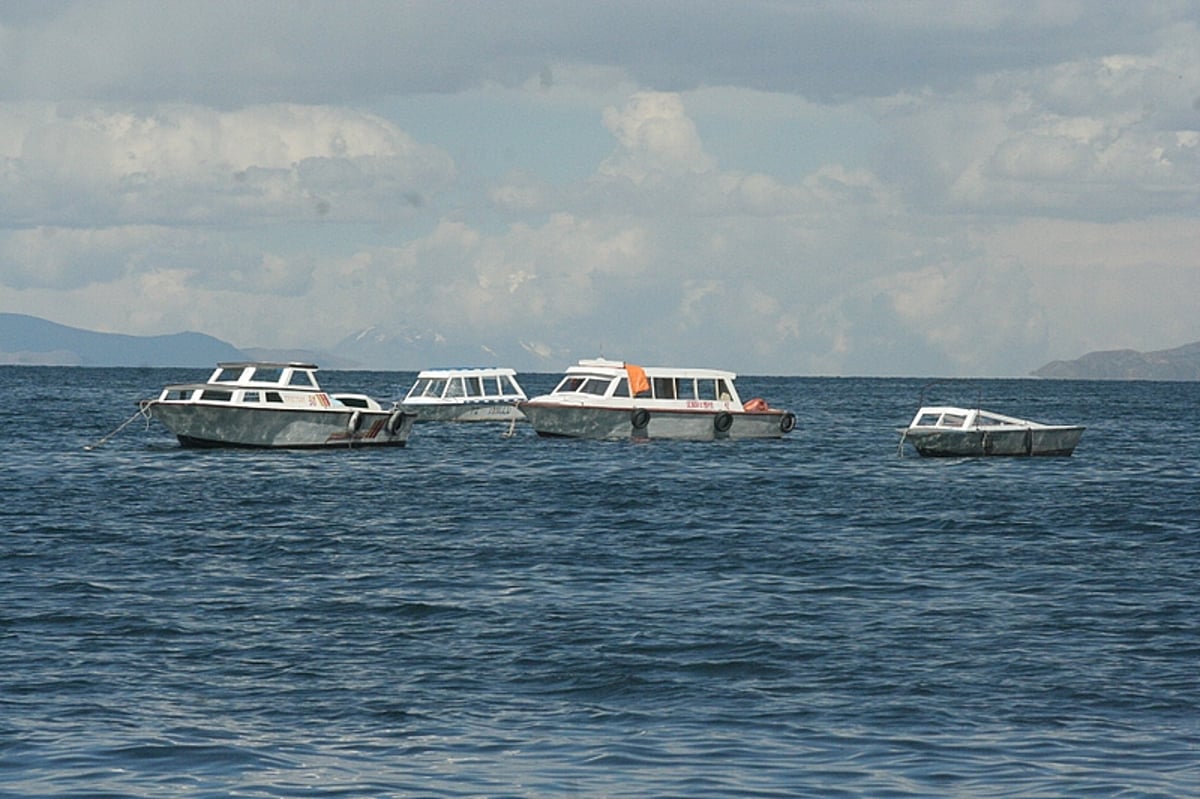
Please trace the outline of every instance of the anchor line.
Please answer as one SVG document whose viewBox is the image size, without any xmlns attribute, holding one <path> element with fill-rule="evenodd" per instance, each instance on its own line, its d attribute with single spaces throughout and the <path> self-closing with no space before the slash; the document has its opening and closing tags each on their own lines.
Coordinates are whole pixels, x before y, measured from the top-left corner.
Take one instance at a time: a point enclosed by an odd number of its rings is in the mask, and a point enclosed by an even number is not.
<svg viewBox="0 0 1200 799">
<path fill-rule="evenodd" d="M 106 443 L 140 416 L 145 418 L 148 426 L 152 418 L 149 413 L 149 409 L 153 401 L 142 404 L 140 403 L 137 411 L 128 419 L 108 434 L 92 444 L 83 446 L 85 451 L 90 451 Z"/>
</svg>

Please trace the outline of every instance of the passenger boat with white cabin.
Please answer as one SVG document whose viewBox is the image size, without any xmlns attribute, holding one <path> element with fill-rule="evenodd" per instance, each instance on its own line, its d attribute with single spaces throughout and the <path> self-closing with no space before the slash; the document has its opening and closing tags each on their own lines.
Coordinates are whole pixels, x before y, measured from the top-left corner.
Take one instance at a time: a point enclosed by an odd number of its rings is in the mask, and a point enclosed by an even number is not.
<svg viewBox="0 0 1200 799">
<path fill-rule="evenodd" d="M 704 441 L 720 439 L 752 439 L 779 438 L 795 429 L 796 418 L 791 412 L 771 407 L 759 397 L 743 403 L 735 385 L 735 372 L 703 368 L 643 367 L 621 361 L 589 358 L 567 368 L 566 373 L 551 393 L 530 399 L 519 406 L 534 430 L 541 436 L 599 439 L 670 439 Z"/>
<path fill-rule="evenodd" d="M 233 362 L 219 364 L 206 382 L 166 385 L 157 398 L 139 401 L 142 413 L 163 423 L 185 447 L 314 448 L 331 447 L 405 446 L 416 416 L 397 405 L 384 408 L 377 400 L 360 393 L 326 393 L 316 380 L 317 365 L 294 362 Z"/>
<path fill-rule="evenodd" d="M 494 421 L 509 422 L 524 418 L 517 405 L 528 398 L 519 383 L 514 369 L 503 367 L 481 367 L 474 368 L 430 369 L 421 371 L 402 402 L 405 409 L 416 413 L 418 422 L 433 421 L 478 422 Z"/>
<path fill-rule="evenodd" d="M 1077 425 L 1050 425 L 975 408 L 947 406 L 924 406 L 919 409 L 909 426 L 901 430 L 900 446 L 910 442 L 920 455 L 930 457 L 1018 456 L 1071 456 L 1085 429 Z"/>
</svg>

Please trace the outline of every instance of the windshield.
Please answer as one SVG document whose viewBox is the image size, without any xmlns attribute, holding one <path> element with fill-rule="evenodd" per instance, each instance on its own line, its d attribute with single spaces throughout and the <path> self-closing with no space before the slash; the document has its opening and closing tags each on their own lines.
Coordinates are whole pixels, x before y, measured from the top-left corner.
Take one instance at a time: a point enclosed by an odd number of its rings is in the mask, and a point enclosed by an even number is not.
<svg viewBox="0 0 1200 799">
<path fill-rule="evenodd" d="M 560 382 L 553 393 L 583 393 L 601 396 L 605 395 L 613 379 L 606 377 L 569 375 Z"/>
</svg>

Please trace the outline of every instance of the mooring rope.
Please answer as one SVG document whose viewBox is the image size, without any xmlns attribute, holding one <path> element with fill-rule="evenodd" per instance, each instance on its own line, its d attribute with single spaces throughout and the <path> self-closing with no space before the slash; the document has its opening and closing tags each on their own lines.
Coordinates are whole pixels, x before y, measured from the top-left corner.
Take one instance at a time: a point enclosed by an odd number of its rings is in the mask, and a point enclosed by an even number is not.
<svg viewBox="0 0 1200 799">
<path fill-rule="evenodd" d="M 515 430 L 517 422 L 517 417 L 513 416 L 511 419 L 510 425 L 507 431 L 502 434 L 502 438 L 511 438 L 515 434 Z"/>
<path fill-rule="evenodd" d="M 140 416 L 145 417 L 148 426 L 151 419 L 148 409 L 152 403 L 147 402 L 143 405 L 140 404 L 138 410 L 128 419 L 111 432 L 94 443 L 83 447 L 84 451 L 90 451 L 104 444 L 130 424 Z"/>
</svg>

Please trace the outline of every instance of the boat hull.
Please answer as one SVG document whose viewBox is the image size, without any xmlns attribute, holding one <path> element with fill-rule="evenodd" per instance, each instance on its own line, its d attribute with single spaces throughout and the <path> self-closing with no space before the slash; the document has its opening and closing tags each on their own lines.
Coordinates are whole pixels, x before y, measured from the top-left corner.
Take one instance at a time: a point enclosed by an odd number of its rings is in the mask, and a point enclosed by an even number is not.
<svg viewBox="0 0 1200 799">
<path fill-rule="evenodd" d="M 198 403 L 178 403 L 149 401 L 142 404 L 143 411 L 161 422 L 186 447 L 299 448 L 356 448 L 368 446 L 405 446 L 416 416 L 404 411 L 335 408 L 320 409 L 235 407 Z"/>
<path fill-rule="evenodd" d="M 1047 426 L 1018 429 L 992 430 L 977 429 L 965 430 L 909 430 L 904 432 L 903 440 L 910 442 L 920 455 L 927 457 L 1031 456 L 1071 456 L 1085 429 L 1075 426 Z"/>
<path fill-rule="evenodd" d="M 524 415 L 513 402 L 494 402 L 492 403 L 424 404 L 416 403 L 403 403 L 404 410 L 416 414 L 416 422 L 510 422 L 514 420 L 524 420 Z"/>
<path fill-rule="evenodd" d="M 779 409 L 759 412 L 678 410 L 647 408 L 618 408 L 530 402 L 520 406 L 528 422 L 539 435 L 547 437 L 565 437 L 606 440 L 659 439 L 698 441 L 780 438 L 794 428 L 795 416 Z"/>
</svg>

